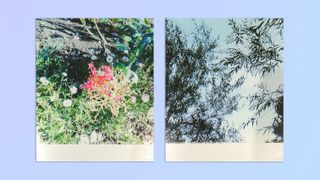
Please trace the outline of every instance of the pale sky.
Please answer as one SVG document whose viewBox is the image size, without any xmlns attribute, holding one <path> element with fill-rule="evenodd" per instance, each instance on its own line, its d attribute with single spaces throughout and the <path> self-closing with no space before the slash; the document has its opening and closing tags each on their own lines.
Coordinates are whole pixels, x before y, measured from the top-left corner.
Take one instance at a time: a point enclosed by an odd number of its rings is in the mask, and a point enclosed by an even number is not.
<svg viewBox="0 0 320 180">
<path fill-rule="evenodd" d="M 275 136 L 271 134 L 264 134 L 261 132 L 256 131 L 262 128 L 270 123 L 272 118 L 274 114 L 274 110 L 263 112 L 261 117 L 258 122 L 258 125 L 253 127 L 249 125 L 246 129 L 240 128 L 242 123 L 248 121 L 252 117 L 254 112 L 250 111 L 248 103 L 244 98 L 239 104 L 239 111 L 235 111 L 231 114 L 225 117 L 229 123 L 239 129 L 245 142 L 260 142 L 262 143 L 273 138 Z M 263 78 L 251 76 L 249 73 L 246 77 L 244 84 L 237 90 L 235 92 L 243 96 L 247 96 L 257 91 L 256 85 L 262 83 L 266 85 L 268 89 L 273 90 L 278 89 L 279 85 L 283 83 L 283 65 L 281 64 L 274 74 L 271 74 Z M 223 19 L 220 18 L 216 19 L 197 19 L 198 24 L 203 22 L 212 29 L 212 36 L 215 38 L 219 37 L 217 42 L 218 46 L 218 50 L 228 47 L 225 42 L 227 35 L 231 32 L 231 28 L 228 25 L 228 19 Z M 184 33 L 185 32 L 189 38 L 191 33 L 194 29 L 194 25 L 191 19 L 174 19 L 175 22 L 180 26 Z M 235 79 L 247 72 L 241 71 L 235 75 Z"/>
</svg>

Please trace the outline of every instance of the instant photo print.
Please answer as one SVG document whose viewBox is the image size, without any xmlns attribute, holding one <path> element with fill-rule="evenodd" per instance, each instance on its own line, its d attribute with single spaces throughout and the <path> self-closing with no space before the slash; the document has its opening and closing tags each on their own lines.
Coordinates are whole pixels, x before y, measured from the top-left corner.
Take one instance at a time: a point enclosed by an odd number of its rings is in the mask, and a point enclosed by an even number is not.
<svg viewBox="0 0 320 180">
<path fill-rule="evenodd" d="M 36 19 L 36 137 L 37 141 L 36 148 L 36 161 L 153 161 L 153 99 L 154 95 L 153 84 L 153 19 L 142 18 L 49 18 L 45 19 Z"/>
<path fill-rule="evenodd" d="M 284 99 L 283 80 L 284 55 L 283 38 L 284 19 L 280 18 L 243 18 L 233 19 L 213 18 L 209 19 L 165 19 L 166 53 L 166 161 L 283 161 L 284 123 L 283 103 Z"/>
</svg>

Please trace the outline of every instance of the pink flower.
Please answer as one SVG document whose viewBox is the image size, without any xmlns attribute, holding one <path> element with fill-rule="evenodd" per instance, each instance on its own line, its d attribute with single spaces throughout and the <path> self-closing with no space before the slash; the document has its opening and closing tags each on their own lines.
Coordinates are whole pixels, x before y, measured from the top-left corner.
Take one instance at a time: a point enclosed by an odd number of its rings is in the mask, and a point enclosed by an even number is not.
<svg viewBox="0 0 320 180">
<path fill-rule="evenodd" d="M 110 66 L 101 66 L 101 70 L 102 70 L 107 74 L 111 74 L 111 70 Z"/>
<path fill-rule="evenodd" d="M 93 82 L 91 81 L 89 81 L 81 85 L 80 86 L 81 89 L 93 90 L 94 89 Z"/>
<path fill-rule="evenodd" d="M 122 97 L 120 96 L 116 96 L 115 98 L 116 102 L 120 103 L 122 99 Z"/>
<path fill-rule="evenodd" d="M 96 69 L 93 62 L 89 63 L 88 65 L 92 75 L 96 75 L 97 74 Z"/>
<path fill-rule="evenodd" d="M 109 87 L 104 87 L 104 92 L 107 96 L 111 97 L 111 93 L 109 89 Z"/>
<path fill-rule="evenodd" d="M 136 96 L 131 96 L 131 101 L 132 103 L 136 103 Z"/>
<path fill-rule="evenodd" d="M 110 66 L 101 66 L 99 73 L 98 74 L 96 68 L 93 63 L 94 62 L 92 62 L 88 64 L 88 65 L 91 72 L 87 81 L 87 82 L 81 85 L 80 88 L 83 89 L 90 91 L 93 91 L 99 94 L 99 95 L 103 95 L 104 94 L 110 97 L 111 97 L 111 92 L 109 86 L 109 81 L 113 80 L 112 70 L 111 70 Z"/>
<path fill-rule="evenodd" d="M 112 72 L 110 66 L 101 66 L 101 70 L 105 71 L 104 72 L 104 75 L 103 75 L 106 80 L 108 80 L 108 81 L 113 79 L 112 74 Z"/>
</svg>

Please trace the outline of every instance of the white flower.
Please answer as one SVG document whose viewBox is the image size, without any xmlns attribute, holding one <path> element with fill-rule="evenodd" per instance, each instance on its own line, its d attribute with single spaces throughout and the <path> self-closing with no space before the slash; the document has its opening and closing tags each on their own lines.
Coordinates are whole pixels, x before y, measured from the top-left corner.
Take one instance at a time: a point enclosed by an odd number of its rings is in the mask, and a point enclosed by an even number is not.
<svg viewBox="0 0 320 180">
<path fill-rule="evenodd" d="M 108 63 L 112 63 L 114 58 L 112 55 L 108 55 L 106 58 L 106 60 Z"/>
<path fill-rule="evenodd" d="M 61 74 L 65 77 L 68 75 L 66 74 L 68 73 L 64 72 Z"/>
<path fill-rule="evenodd" d="M 123 63 L 124 62 L 128 62 L 129 60 L 129 58 L 125 56 L 123 57 L 122 58 Z"/>
<path fill-rule="evenodd" d="M 139 82 L 138 81 L 138 76 L 135 72 L 131 71 L 130 71 L 127 76 L 127 78 L 130 82 L 135 83 Z"/>
<path fill-rule="evenodd" d="M 49 83 L 49 82 L 46 77 L 42 77 L 41 76 L 40 81 L 43 85 L 48 85 Z"/>
<path fill-rule="evenodd" d="M 152 120 L 154 116 L 154 109 L 152 106 L 148 111 L 147 115 L 147 119 Z"/>
<path fill-rule="evenodd" d="M 58 99 L 58 95 L 55 91 L 51 97 L 50 98 L 51 103 L 52 102 Z"/>
<path fill-rule="evenodd" d="M 70 107 L 72 104 L 72 100 L 68 99 L 67 99 L 63 101 L 63 106 L 66 107 Z"/>
<path fill-rule="evenodd" d="M 78 87 L 72 86 L 71 85 L 70 90 L 71 94 L 76 94 L 78 89 L 76 88 Z"/>
<path fill-rule="evenodd" d="M 138 67 L 142 68 L 143 67 L 143 63 L 138 63 Z"/>
<path fill-rule="evenodd" d="M 80 137 L 79 145 L 80 144 L 89 144 L 90 143 L 89 136 L 85 134 L 82 134 Z"/>
<path fill-rule="evenodd" d="M 96 59 L 97 61 L 97 56 L 93 55 L 91 56 L 91 60 L 95 61 Z"/>
<path fill-rule="evenodd" d="M 150 96 L 147 94 L 143 94 L 141 98 L 143 102 L 148 102 L 150 100 Z"/>
<path fill-rule="evenodd" d="M 94 49 L 89 49 L 89 53 L 92 55 L 94 55 Z"/>
<path fill-rule="evenodd" d="M 44 103 L 43 102 L 43 100 L 41 99 L 37 99 L 37 103 L 40 104 Z"/>
<path fill-rule="evenodd" d="M 134 115 L 134 113 L 130 112 L 127 113 L 128 119 L 130 119 L 131 120 L 135 118 Z"/>
<path fill-rule="evenodd" d="M 131 96 L 131 101 L 132 103 L 136 103 L 136 97 L 135 96 Z"/>
<path fill-rule="evenodd" d="M 101 133 L 94 131 L 93 131 L 90 136 L 90 142 L 93 144 L 99 144 L 103 141 L 104 137 Z"/>
</svg>

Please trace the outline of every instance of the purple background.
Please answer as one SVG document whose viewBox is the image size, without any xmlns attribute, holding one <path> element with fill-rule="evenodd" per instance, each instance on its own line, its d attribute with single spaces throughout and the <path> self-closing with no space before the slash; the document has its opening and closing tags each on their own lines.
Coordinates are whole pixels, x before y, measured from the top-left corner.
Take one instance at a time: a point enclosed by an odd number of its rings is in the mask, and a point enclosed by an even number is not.
<svg viewBox="0 0 320 180">
<path fill-rule="evenodd" d="M 0 179 L 71 179 L 84 180 L 102 177 L 109 179 L 167 179 L 171 178 L 188 179 L 196 179 L 202 176 L 227 179 L 296 179 L 306 179 L 308 175 L 314 179 L 320 175 L 315 172 L 319 169 L 318 163 L 320 159 L 319 134 L 320 121 L 319 116 L 319 57 L 315 57 L 319 50 L 319 4 L 306 0 L 302 2 L 270 0 L 262 2 L 251 0 L 240 1 L 234 0 L 214 1 L 196 0 L 198 1 L 166 0 L 157 1 L 145 0 L 98 1 L 68 0 L 43 1 L 39 0 L 20 1 L 14 0 L 7 1 L 1 0 L 0 5 L 0 50 L 1 54 L 0 87 L 0 129 L 0 140 L 1 144 L 0 153 Z M 285 17 L 285 120 L 285 159 L 284 163 L 166 163 L 164 145 L 164 106 L 165 102 L 164 77 L 164 17 Z M 39 163 L 35 162 L 35 38 L 35 21 L 36 17 L 155 17 L 155 151 L 154 163 L 81 163 Z"/>
</svg>

